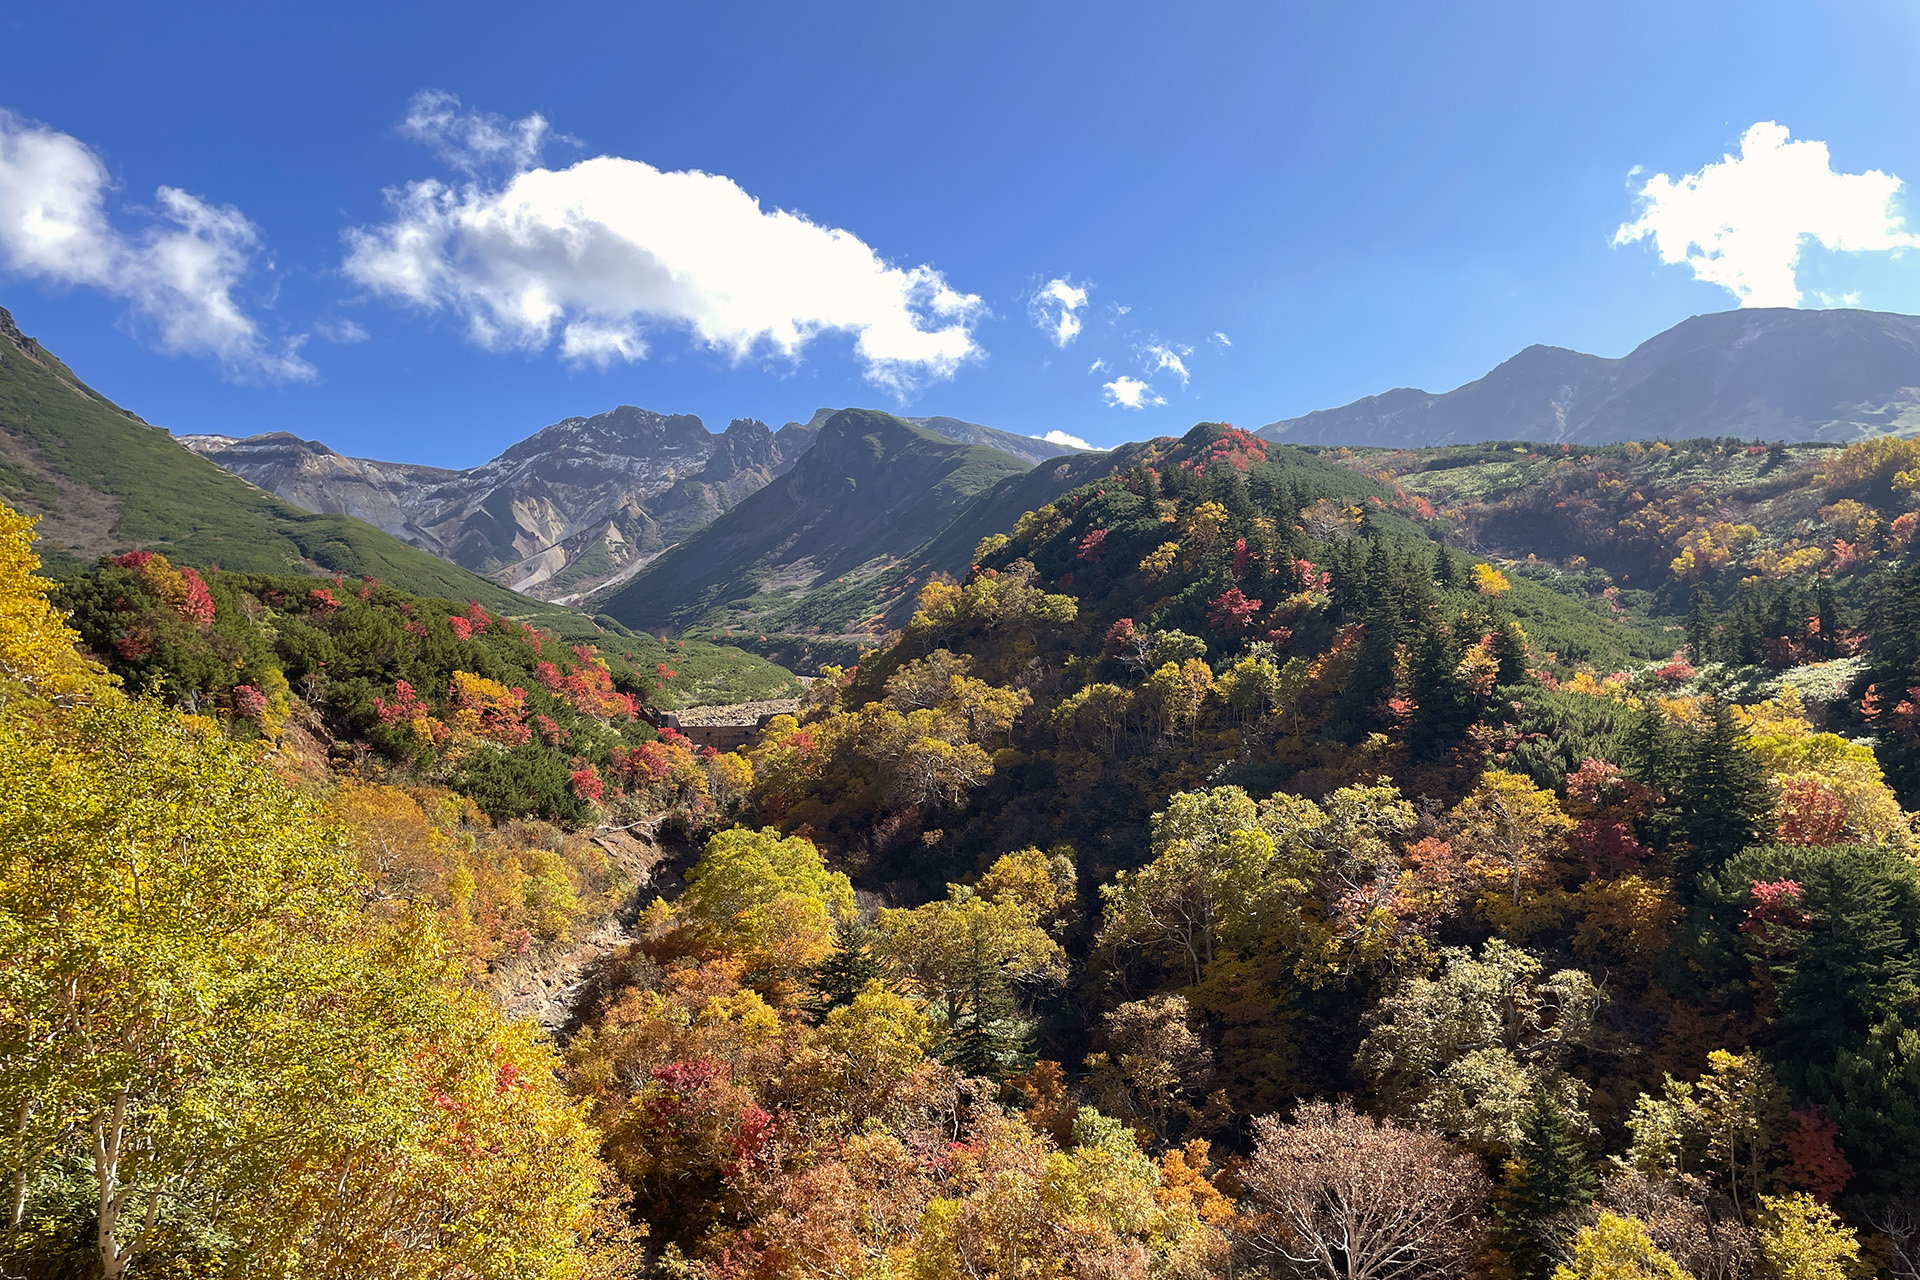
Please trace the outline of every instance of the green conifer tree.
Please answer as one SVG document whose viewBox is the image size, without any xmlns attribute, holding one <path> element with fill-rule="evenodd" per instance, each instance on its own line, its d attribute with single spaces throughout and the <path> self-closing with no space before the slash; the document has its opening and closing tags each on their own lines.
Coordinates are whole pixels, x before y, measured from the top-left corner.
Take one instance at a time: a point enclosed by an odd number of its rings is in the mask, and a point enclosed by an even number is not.
<svg viewBox="0 0 1920 1280">
<path fill-rule="evenodd" d="M 1713 660 L 1716 655 L 1715 634 L 1718 622 L 1713 594 L 1703 587 L 1697 587 L 1691 595 L 1690 609 L 1685 631 L 1686 639 L 1691 658 L 1695 664 L 1703 665 Z"/>
<path fill-rule="evenodd" d="M 961 973 L 966 990 L 965 1008 L 951 1034 L 949 1061 L 966 1074 L 1002 1081 L 1028 1067 L 1029 1026 L 1021 1019 L 1006 976 L 985 943 L 979 924 L 970 925 L 976 944 Z"/>
<path fill-rule="evenodd" d="M 871 950 L 878 933 L 868 924 L 858 918 L 841 923 L 836 931 L 835 950 L 807 974 L 806 982 L 813 993 L 802 1002 L 805 1012 L 816 1021 L 823 1018 L 835 1008 L 847 1005 L 873 980 L 885 978 L 885 970 Z"/>
<path fill-rule="evenodd" d="M 1837 603 L 1830 579 L 1824 575 L 1820 578 L 1816 591 L 1816 607 L 1815 611 L 1816 633 L 1813 639 L 1813 647 L 1820 656 L 1831 658 L 1839 652 L 1838 638 L 1841 627 Z"/>
<path fill-rule="evenodd" d="M 1774 802 L 1760 764 L 1727 703 L 1715 702 L 1710 723 L 1702 729 L 1687 732 L 1672 761 L 1666 805 L 1658 815 L 1676 852 L 1677 891 L 1684 900 L 1696 898 L 1700 876 L 1717 871 L 1731 858 L 1756 841 Z"/>
<path fill-rule="evenodd" d="M 1495 1205 L 1502 1246 L 1518 1280 L 1548 1280 L 1555 1268 L 1557 1232 L 1572 1225 L 1567 1215 L 1592 1203 L 1599 1186 L 1577 1134 L 1575 1117 L 1547 1089 L 1538 1089 L 1520 1119 L 1521 1138 L 1506 1166 Z"/>
</svg>

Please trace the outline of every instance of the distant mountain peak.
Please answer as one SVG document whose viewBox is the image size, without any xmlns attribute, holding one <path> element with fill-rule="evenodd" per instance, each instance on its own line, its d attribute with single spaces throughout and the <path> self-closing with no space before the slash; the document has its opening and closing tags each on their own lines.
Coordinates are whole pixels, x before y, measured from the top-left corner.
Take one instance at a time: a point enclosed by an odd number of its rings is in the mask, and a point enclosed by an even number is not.
<svg viewBox="0 0 1920 1280">
<path fill-rule="evenodd" d="M 1725 436 L 1790 441 L 1843 441 L 1887 431 L 1920 432 L 1920 318 L 1847 309 L 1816 311 L 1775 308 L 1713 313 L 1691 317 L 1643 343 L 1624 357 L 1604 358 L 1548 345 L 1529 346 L 1475 381 L 1444 393 L 1403 388 L 1266 426 L 1259 434 L 1289 443 L 1370 445 L 1399 448 L 1505 439 L 1594 444 L 1639 439 Z"/>
</svg>

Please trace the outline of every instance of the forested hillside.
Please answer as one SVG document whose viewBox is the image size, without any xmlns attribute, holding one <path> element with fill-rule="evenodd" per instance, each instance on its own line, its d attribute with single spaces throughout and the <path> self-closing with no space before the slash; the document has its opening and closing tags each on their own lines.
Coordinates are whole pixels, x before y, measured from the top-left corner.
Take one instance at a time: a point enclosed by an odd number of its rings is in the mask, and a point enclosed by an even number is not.
<svg viewBox="0 0 1920 1280">
<path fill-rule="evenodd" d="M 18 1119 L 9 1264 L 26 1273 L 764 1277 L 1714 1277 L 1914 1277 L 1920 1249 L 1920 563 L 1912 549 L 1920 446 L 1891 439 L 1811 452 L 1708 441 L 1613 450 L 1307 454 L 1211 423 L 1188 433 L 975 488 L 974 512 L 1010 511 L 945 572 L 926 566 L 900 625 L 735 753 L 701 752 L 638 717 L 673 667 L 611 639 L 596 653 L 488 612 L 363 581 L 188 572 L 137 554 L 100 563 L 45 604 L 22 522 L 9 515 L 0 602 L 5 787 L 0 826 L 0 1105 Z M 554 1042 L 505 1021 L 483 993 L 506 969 L 603 931 L 618 928 Z M 643 841 L 679 873 L 641 881 L 623 842 Z"/>
</svg>

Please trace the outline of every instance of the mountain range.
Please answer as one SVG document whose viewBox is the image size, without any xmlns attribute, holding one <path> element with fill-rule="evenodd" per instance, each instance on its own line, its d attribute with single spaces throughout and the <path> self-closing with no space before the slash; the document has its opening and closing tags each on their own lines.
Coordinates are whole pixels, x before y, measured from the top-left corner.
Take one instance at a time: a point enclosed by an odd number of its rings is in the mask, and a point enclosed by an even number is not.
<svg viewBox="0 0 1920 1280">
<path fill-rule="evenodd" d="M 219 435 L 183 435 L 180 442 L 268 492 L 307 511 L 352 515 L 414 545 L 536 598 L 572 603 L 629 578 L 660 552 L 707 525 L 790 470 L 811 445 L 835 410 L 823 407 L 807 422 L 788 422 L 777 433 L 755 419 L 735 419 L 722 434 L 709 433 L 700 418 L 621 406 L 601 414 L 565 419 L 534 434 L 480 467 L 459 470 L 342 456 L 321 443 L 278 432 L 237 439 Z M 1029 464 L 1078 449 L 950 418 L 906 419 L 941 439 L 987 448 Z"/>
<path fill-rule="evenodd" d="M 1097 454 L 948 417 L 903 418 L 875 411 L 822 409 L 776 430 L 749 418 L 710 434 L 699 418 L 624 406 L 551 424 L 480 467 L 462 470 L 353 458 L 288 434 L 170 437 L 100 397 L 0 315 L 0 497 L 44 515 L 45 546 L 55 563 L 139 543 L 191 562 L 376 574 L 419 591 L 529 610 L 545 599 L 660 635 L 729 631 L 750 641 L 775 632 L 848 646 L 898 625 L 925 573 L 964 573 L 978 541 L 1062 493 L 1148 457 L 1163 440 Z M 1536 345 L 1451 393 L 1402 389 L 1262 428 L 1259 435 L 1288 444 L 1410 448 L 1495 439 L 1591 444 L 1634 439 L 1707 437 L 1832 442 L 1880 432 L 1920 432 L 1920 319 L 1876 312 L 1756 310 L 1693 317 L 1616 360 Z"/>
<path fill-rule="evenodd" d="M 1476 381 L 1442 394 L 1405 387 L 1265 426 L 1257 434 L 1286 443 L 1407 448 L 1498 440 L 1587 444 L 1696 437 L 1845 442 L 1867 434 L 1920 432 L 1920 318 L 1856 310 L 1751 309 L 1691 317 L 1615 360 L 1550 346 L 1530 346 Z"/>
</svg>

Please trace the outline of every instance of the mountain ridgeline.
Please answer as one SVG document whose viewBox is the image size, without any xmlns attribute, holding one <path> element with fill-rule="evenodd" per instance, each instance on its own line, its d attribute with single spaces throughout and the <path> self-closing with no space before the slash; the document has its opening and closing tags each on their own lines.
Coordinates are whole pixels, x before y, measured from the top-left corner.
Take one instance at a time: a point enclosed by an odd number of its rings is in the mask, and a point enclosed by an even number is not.
<svg viewBox="0 0 1920 1280">
<path fill-rule="evenodd" d="M 1920 432 L 1920 318 L 1852 310 L 1753 309 L 1692 317 L 1614 360 L 1550 346 L 1530 346 L 1480 379 L 1444 394 L 1402 387 L 1337 408 L 1274 422 L 1258 432 L 1268 439 L 1297 444 L 1409 448 L 1499 440 L 1584 444 L 1723 436 L 1771 441 L 1848 441 L 1873 434 Z"/>
</svg>

